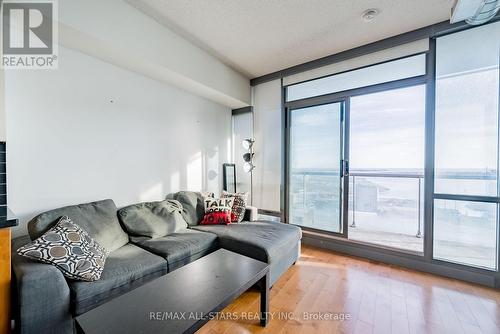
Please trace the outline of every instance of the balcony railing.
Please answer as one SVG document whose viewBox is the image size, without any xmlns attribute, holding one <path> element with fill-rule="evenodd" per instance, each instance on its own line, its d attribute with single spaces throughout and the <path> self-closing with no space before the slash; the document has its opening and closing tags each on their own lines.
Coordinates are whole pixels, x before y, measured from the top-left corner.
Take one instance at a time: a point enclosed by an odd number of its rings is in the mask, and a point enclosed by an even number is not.
<svg viewBox="0 0 500 334">
<path fill-rule="evenodd" d="M 356 227 L 356 177 L 371 178 L 388 178 L 395 179 L 393 178 L 410 179 L 415 179 L 418 185 L 417 202 L 417 212 L 416 231 L 415 235 L 418 239 L 422 237 L 422 221 L 421 216 L 422 196 L 421 198 L 422 190 L 422 181 L 425 175 L 417 173 L 397 173 L 363 172 L 352 172 L 349 174 L 352 184 L 352 222 L 349 227 Z"/>
<path fill-rule="evenodd" d="M 357 227 L 357 214 L 377 213 L 377 217 L 364 216 L 369 219 L 371 228 L 383 221 L 381 225 L 373 229 L 379 232 L 384 232 L 384 226 L 387 225 L 388 233 L 410 235 L 418 238 L 422 237 L 422 185 L 423 173 L 363 171 L 350 171 L 350 200 L 349 209 L 352 219 L 349 226 L 353 228 Z M 338 171 L 326 170 L 296 170 L 291 173 L 292 179 L 291 208 L 292 220 L 301 225 L 321 229 L 330 229 L 329 221 L 336 222 L 334 215 L 339 215 L 334 206 L 338 206 L 340 195 L 336 190 L 340 181 Z M 384 188 L 384 182 L 365 182 L 374 178 L 392 180 L 392 185 L 399 189 L 392 195 L 393 189 Z M 415 180 L 416 185 L 402 184 L 394 184 L 393 179 Z M 397 211 L 405 216 L 400 221 L 393 217 L 385 218 L 383 214 L 390 214 Z M 414 232 L 410 232 L 410 225 L 402 226 L 410 222 L 414 222 Z M 382 207 L 382 219 L 378 215 L 378 206 Z M 371 203 L 372 208 L 367 208 L 366 203 Z M 400 193 L 404 193 L 403 198 L 397 197 Z M 363 226 L 366 232 L 370 229 Z M 357 193 L 359 187 L 361 193 Z"/>
<path fill-rule="evenodd" d="M 423 212 L 424 178 L 423 171 L 417 170 L 351 170 L 349 177 L 348 219 L 350 239 L 410 251 L 423 252 Z M 466 261 L 490 268 L 494 263 L 496 251 L 496 233 L 498 221 L 498 205 L 492 202 L 472 201 L 459 199 L 441 200 L 434 201 L 434 247 L 447 258 L 459 262 Z M 291 171 L 289 204 L 291 223 L 320 230 L 339 232 L 342 224 L 339 220 L 341 193 L 339 187 L 341 181 L 339 170 L 296 169 Z M 497 170 L 488 169 L 448 170 L 435 171 L 435 190 L 439 194 L 489 194 L 496 197 L 498 182 Z M 468 254 L 469 260 L 464 260 L 464 254 Z"/>
</svg>

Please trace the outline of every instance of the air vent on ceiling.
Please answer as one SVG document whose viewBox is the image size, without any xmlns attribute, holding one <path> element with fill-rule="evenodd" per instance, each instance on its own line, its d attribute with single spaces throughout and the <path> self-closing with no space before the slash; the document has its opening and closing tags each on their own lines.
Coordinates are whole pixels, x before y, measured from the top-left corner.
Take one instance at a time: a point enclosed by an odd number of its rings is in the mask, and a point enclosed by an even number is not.
<svg viewBox="0 0 500 334">
<path fill-rule="evenodd" d="M 500 8 L 500 0 L 458 0 L 453 8 L 450 22 L 453 23 L 459 22 L 465 20 L 469 24 L 474 25 L 478 25 L 486 23 L 490 20 L 496 15 Z"/>
</svg>

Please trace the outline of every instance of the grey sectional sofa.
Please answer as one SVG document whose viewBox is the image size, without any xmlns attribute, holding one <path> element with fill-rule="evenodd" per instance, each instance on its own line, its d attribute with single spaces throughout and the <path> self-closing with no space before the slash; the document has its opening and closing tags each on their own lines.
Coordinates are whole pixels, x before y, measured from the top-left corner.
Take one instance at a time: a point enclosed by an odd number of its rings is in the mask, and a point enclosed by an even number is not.
<svg viewBox="0 0 500 334">
<path fill-rule="evenodd" d="M 220 247 L 266 262 L 270 264 L 271 285 L 298 259 L 300 251 L 301 230 L 295 226 L 274 222 L 255 221 L 256 209 L 248 208 L 245 222 L 226 226 L 202 226 L 197 224 L 203 215 L 203 198 L 199 193 L 187 192 L 180 192 L 167 197 L 181 201 L 183 208 L 182 217 L 186 222 L 185 226 L 167 235 L 157 238 L 149 238 L 129 234 L 120 221 L 118 211 L 112 200 L 107 200 L 61 208 L 40 214 L 28 223 L 29 236 L 18 237 L 12 241 L 13 295 L 14 312 L 16 320 L 16 331 L 23 333 L 74 333 L 74 317 L 83 313 L 105 302 L 212 252 Z M 32 261 L 16 254 L 16 250 L 21 246 L 40 236 L 52 226 L 63 215 L 68 216 L 82 227 L 97 241 L 111 252 L 107 259 L 101 279 L 95 282 L 73 281 L 65 278 L 57 268 L 50 265 Z"/>
</svg>

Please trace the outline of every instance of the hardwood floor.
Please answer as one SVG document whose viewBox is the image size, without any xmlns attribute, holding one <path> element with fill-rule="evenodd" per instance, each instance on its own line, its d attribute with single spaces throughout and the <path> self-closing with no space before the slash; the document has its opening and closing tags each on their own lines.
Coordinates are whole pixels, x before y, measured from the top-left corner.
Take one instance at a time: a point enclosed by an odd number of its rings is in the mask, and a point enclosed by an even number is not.
<svg viewBox="0 0 500 334">
<path fill-rule="evenodd" d="M 459 281 L 347 256 L 316 248 L 303 246 L 301 259 L 275 284 L 270 293 L 270 311 L 273 315 L 267 327 L 263 328 L 258 325 L 259 297 L 258 291 L 248 291 L 225 309 L 221 315 L 227 319 L 215 319 L 206 324 L 198 333 L 214 334 L 231 333 L 392 333 L 396 334 L 415 333 L 500 333 L 500 291 Z M 349 320 L 306 320 L 302 312 L 309 312 L 309 317 L 315 312 L 320 312 L 332 318 L 342 313 L 350 316 Z"/>
</svg>

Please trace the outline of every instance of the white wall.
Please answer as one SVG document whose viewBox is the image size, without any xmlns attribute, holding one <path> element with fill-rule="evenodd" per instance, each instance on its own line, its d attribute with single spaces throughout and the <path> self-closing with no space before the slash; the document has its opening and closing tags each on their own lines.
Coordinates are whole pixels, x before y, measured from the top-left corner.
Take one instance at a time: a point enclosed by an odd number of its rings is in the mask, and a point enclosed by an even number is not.
<svg viewBox="0 0 500 334">
<path fill-rule="evenodd" d="M 224 64 L 218 59 L 183 38 L 122 0 L 59 0 L 59 40 L 61 45 L 96 57 L 150 77 L 176 86 L 224 105 L 236 108 L 248 106 L 252 100 L 249 79 Z"/>
<path fill-rule="evenodd" d="M 59 70 L 6 71 L 5 93 L 8 152 L 8 189 L 9 207 L 20 217 L 22 226 L 13 232 L 17 235 L 25 231 L 25 222 L 37 213 L 60 206 L 108 198 L 113 198 L 119 207 L 140 201 L 163 199 L 166 194 L 180 189 L 220 191 L 221 185 L 221 164 L 230 160 L 231 115 L 230 109 L 195 95 L 115 66 L 79 52 L 60 47 Z"/>
<path fill-rule="evenodd" d="M 254 158 L 255 166 L 253 181 L 253 205 L 259 208 L 279 212 L 280 208 L 281 163 L 281 150 L 282 146 L 281 133 L 281 84 L 280 79 L 254 86 L 252 97 L 254 109 L 254 114 L 255 154 Z"/>
</svg>

